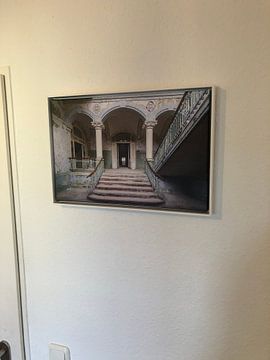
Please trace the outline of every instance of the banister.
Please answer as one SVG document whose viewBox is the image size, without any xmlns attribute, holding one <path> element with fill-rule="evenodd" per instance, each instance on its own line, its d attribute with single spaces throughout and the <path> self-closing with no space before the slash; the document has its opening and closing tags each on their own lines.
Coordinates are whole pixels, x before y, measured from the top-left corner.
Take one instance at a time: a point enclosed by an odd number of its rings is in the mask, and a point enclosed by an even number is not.
<svg viewBox="0 0 270 360">
<path fill-rule="evenodd" d="M 179 111 L 180 107 L 181 107 L 184 100 L 187 95 L 188 91 L 185 91 L 182 97 L 178 106 L 177 107 L 173 116 L 173 118 L 169 127 L 167 131 L 168 132 L 170 128 L 172 123 L 173 123 L 175 118 Z M 165 137 L 167 133 L 163 136 L 163 138 L 155 152 L 155 154 L 157 153 L 163 142 L 163 140 Z"/>
<path fill-rule="evenodd" d="M 209 108 L 210 100 L 210 88 L 204 89 L 186 90 L 175 113 L 172 121 L 154 156 L 152 168 L 156 171 L 158 171 L 179 146 L 189 133 L 195 126 Z"/>
<path fill-rule="evenodd" d="M 103 163 L 104 159 L 102 159 L 104 158 L 100 159 L 99 163 L 97 164 L 95 168 L 87 177 L 88 178 L 94 175 L 96 172 L 98 168 L 102 161 Z"/>
<path fill-rule="evenodd" d="M 97 165 L 93 171 L 87 176 L 88 182 L 88 187 L 90 191 L 90 192 L 94 190 L 100 179 L 104 171 L 104 159 L 102 158 Z"/>
<path fill-rule="evenodd" d="M 161 183 L 163 179 L 162 178 L 153 168 L 150 162 L 146 159 L 145 160 L 145 172 L 154 190 L 161 196 Z"/>
<path fill-rule="evenodd" d="M 151 164 L 151 162 L 146 159 L 145 160 L 145 161 L 148 166 L 153 174 L 154 175 L 160 179 L 161 180 L 163 180 L 162 176 L 159 175 L 154 169 Z"/>
</svg>

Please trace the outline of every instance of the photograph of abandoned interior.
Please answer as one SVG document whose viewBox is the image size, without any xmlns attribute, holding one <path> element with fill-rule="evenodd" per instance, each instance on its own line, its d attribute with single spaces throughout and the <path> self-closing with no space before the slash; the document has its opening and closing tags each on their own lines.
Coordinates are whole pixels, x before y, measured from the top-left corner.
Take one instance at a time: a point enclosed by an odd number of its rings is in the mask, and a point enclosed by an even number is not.
<svg viewBox="0 0 270 360">
<path fill-rule="evenodd" d="M 211 144 L 211 112 L 212 88 L 203 88 L 170 90 L 69 97 L 49 97 L 50 124 L 52 144 L 52 161 L 54 188 L 54 198 L 55 202 L 94 204 L 103 205 L 205 213 L 209 213 Z"/>
</svg>

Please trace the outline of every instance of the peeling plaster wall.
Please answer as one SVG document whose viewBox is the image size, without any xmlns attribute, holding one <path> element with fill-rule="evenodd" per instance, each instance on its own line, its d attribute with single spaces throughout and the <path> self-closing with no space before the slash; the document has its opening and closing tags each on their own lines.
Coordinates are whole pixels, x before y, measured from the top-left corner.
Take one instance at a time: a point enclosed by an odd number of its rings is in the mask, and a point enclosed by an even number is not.
<svg viewBox="0 0 270 360">
<path fill-rule="evenodd" d="M 48 360 L 48 342 L 64 344 L 70 347 L 73 360 L 269 360 L 270 348 L 270 185 L 270 121 L 269 85 L 270 81 L 270 5 L 269 1 L 201 0 L 124 0 L 32 1 L 0 0 L 0 64 L 11 66 L 15 120 L 29 321 L 32 360 Z M 215 172 L 215 215 L 209 218 L 183 215 L 58 205 L 52 202 L 51 171 L 47 96 L 176 88 L 217 85 Z M 33 176 L 38 171 L 39 179 Z"/>
<path fill-rule="evenodd" d="M 69 172 L 70 168 L 69 157 L 71 157 L 71 129 L 65 125 L 65 123 L 60 119 L 53 116 L 53 134 L 54 146 L 55 168 L 56 173 L 64 173 Z"/>
</svg>

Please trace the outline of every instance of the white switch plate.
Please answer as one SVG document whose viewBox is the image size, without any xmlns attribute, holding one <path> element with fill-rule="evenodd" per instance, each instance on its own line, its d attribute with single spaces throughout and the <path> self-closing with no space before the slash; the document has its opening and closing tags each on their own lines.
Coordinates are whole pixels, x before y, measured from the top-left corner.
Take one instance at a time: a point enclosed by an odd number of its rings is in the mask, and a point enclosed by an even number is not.
<svg viewBox="0 0 270 360">
<path fill-rule="evenodd" d="M 68 347 L 61 345 L 51 343 L 53 344 L 49 344 L 49 360 L 71 360 L 70 353 Z"/>
</svg>

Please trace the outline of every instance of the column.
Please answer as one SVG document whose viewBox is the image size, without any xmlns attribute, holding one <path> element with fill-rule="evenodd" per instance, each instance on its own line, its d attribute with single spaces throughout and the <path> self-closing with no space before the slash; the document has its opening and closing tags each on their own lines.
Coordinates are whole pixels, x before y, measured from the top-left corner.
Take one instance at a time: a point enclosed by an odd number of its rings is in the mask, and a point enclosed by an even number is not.
<svg viewBox="0 0 270 360">
<path fill-rule="evenodd" d="M 96 160 L 101 160 L 103 157 L 102 138 L 102 132 L 103 126 L 102 122 L 93 122 L 92 125 L 93 125 L 95 129 L 96 143 Z"/>
<path fill-rule="evenodd" d="M 156 120 L 146 120 L 145 124 L 146 130 L 146 159 L 149 161 L 153 161 L 153 129 L 157 122 Z"/>
<path fill-rule="evenodd" d="M 117 169 L 117 163 L 118 165 L 117 158 L 117 143 L 113 142 L 112 145 L 112 169 Z"/>
<path fill-rule="evenodd" d="M 135 168 L 136 170 L 136 144 L 135 142 L 131 142 L 130 145 L 130 168 L 134 170 Z"/>
</svg>

